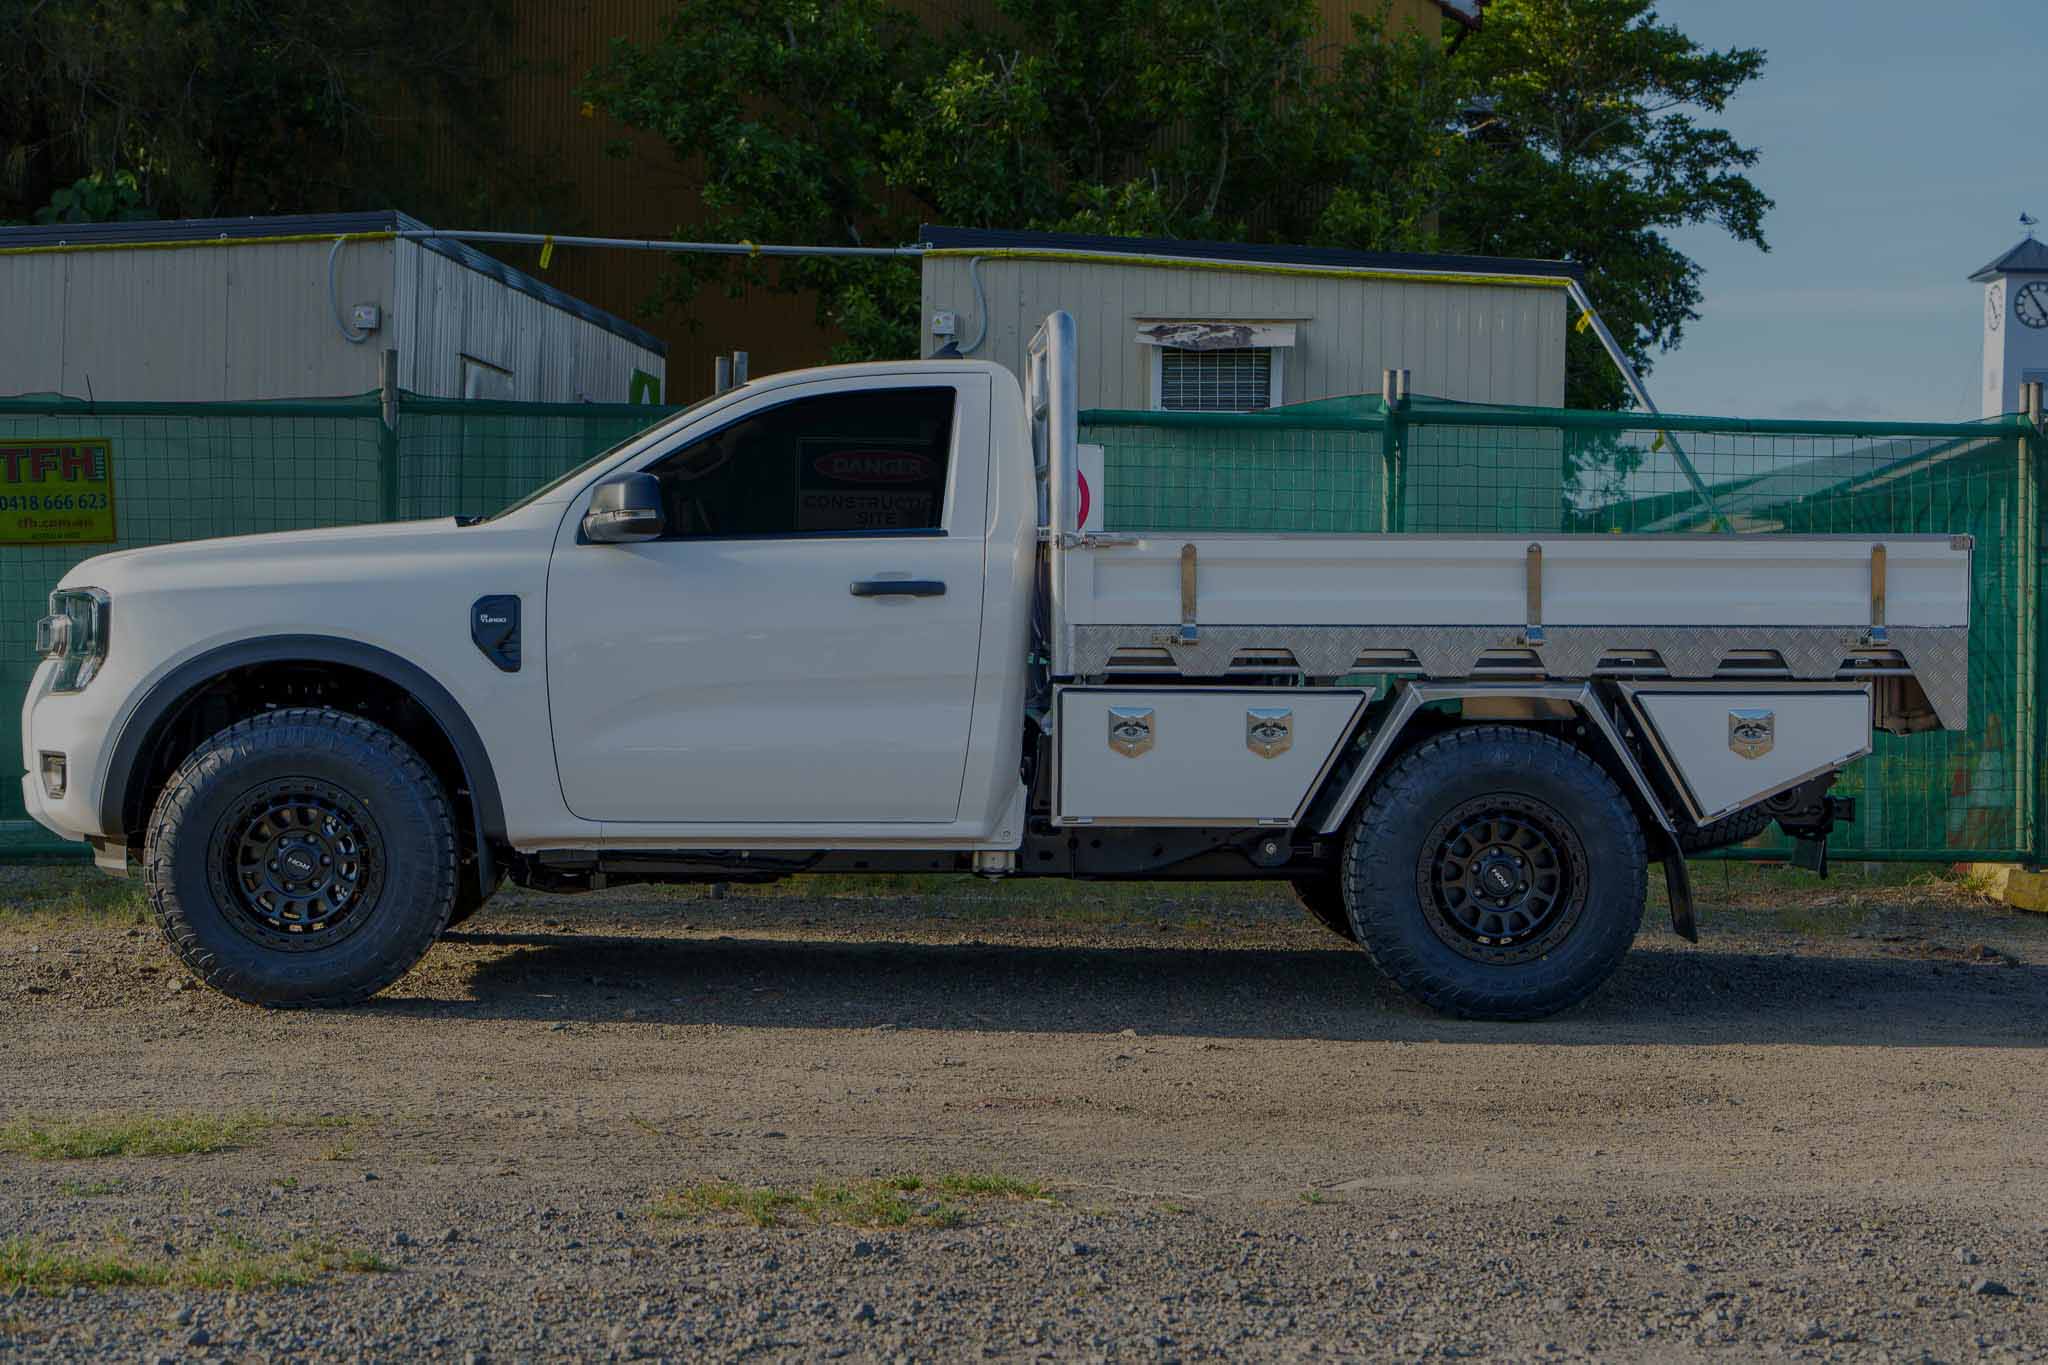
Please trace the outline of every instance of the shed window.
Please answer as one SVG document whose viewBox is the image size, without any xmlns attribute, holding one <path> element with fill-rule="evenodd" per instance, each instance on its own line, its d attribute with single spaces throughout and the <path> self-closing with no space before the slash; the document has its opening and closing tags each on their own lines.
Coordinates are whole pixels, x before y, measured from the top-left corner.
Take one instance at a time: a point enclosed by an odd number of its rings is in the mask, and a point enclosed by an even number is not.
<svg viewBox="0 0 2048 1365">
<path fill-rule="evenodd" d="M 1134 341 L 1149 349 L 1151 405 L 1154 409 L 1188 411 L 1252 411 L 1282 404 L 1285 357 L 1297 340 L 1298 322 L 1285 320 L 1152 319 L 1140 318 Z"/>
<path fill-rule="evenodd" d="M 1193 350 L 1160 347 L 1156 352 L 1158 369 L 1157 408 L 1172 411 L 1247 411 L 1267 408 L 1278 401 L 1276 381 L 1279 367 L 1275 350 L 1263 347 Z"/>
<path fill-rule="evenodd" d="M 515 395 L 514 377 L 511 371 L 465 354 L 460 356 L 461 396 L 466 399 L 512 399 Z"/>
</svg>

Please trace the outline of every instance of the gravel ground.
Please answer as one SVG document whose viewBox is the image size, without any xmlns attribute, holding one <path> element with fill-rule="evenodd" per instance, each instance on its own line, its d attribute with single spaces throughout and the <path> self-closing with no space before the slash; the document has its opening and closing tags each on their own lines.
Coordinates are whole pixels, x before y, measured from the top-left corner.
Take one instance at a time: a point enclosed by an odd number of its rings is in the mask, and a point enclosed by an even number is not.
<svg viewBox="0 0 2048 1365">
<path fill-rule="evenodd" d="M 1713 871 L 1704 880 L 1704 942 L 1692 948 L 1652 919 L 1613 987 L 1568 1016 L 1529 1026 L 1461 1024 L 1424 1014 L 1378 980 L 1365 960 L 1267 890 L 1047 886 L 845 895 L 830 881 L 721 898 L 648 890 L 572 899 L 506 895 L 378 1002 L 345 1013 L 263 1014 L 193 989 L 129 904 L 83 874 L 0 873 L 0 1147 L 59 1121 L 206 1113 L 242 1125 L 213 1153 L 64 1160 L 0 1153 L 0 1356 L 11 1358 L 992 1358 L 1991 1359 L 2048 1359 L 2048 1076 L 2048 920 L 1973 900 L 1952 886 L 1763 880 Z M 31 1256 L 109 1256 L 175 1276 L 225 1247 L 260 1264 L 316 1245 L 337 1263 L 292 1288 L 64 1287 L 28 1268 Z M 820 1208 L 755 1206 L 771 1227 L 716 1206 L 739 1185 L 821 1196 Z M 843 1183 L 907 1174 L 887 1217 L 832 1199 Z M 944 1191 L 941 1179 L 992 1172 L 1043 1187 L 1022 1197 Z"/>
</svg>

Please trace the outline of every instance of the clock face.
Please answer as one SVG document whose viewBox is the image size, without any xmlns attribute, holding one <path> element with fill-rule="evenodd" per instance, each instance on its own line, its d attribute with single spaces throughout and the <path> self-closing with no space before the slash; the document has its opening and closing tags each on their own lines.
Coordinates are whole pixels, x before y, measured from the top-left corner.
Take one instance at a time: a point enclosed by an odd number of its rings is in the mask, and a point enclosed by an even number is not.
<svg viewBox="0 0 2048 1365">
<path fill-rule="evenodd" d="M 2023 287 L 2015 297 L 2013 304 L 2013 314 L 2024 325 L 2033 329 L 2048 329 L 2048 281 L 2033 281 Z"/>
<path fill-rule="evenodd" d="M 1997 284 L 1987 285 L 1986 298 L 1986 323 L 1989 330 L 1994 332 L 1999 329 L 2002 318 L 2002 292 Z"/>
</svg>

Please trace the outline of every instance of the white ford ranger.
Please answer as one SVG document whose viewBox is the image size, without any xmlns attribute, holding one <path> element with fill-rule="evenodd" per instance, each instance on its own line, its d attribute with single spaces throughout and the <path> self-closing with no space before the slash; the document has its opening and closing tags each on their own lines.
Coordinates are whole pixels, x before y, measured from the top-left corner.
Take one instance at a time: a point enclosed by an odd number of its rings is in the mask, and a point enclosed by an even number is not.
<svg viewBox="0 0 2048 1365">
<path fill-rule="evenodd" d="M 1971 545 L 1968 537 L 1396 536 L 1090 532 L 1077 517 L 1072 320 L 1056 313 L 1039 332 L 1026 385 L 992 364 L 954 360 L 871 364 L 774 375 L 721 395 L 610 451 L 491 517 L 238 537 L 111 554 L 80 563 L 53 594 L 23 720 L 28 810 L 119 873 L 137 859 L 169 944 L 199 978 L 238 999 L 277 1007 L 358 1002 L 395 980 L 505 879 L 558 892 L 645 881 L 754 881 L 805 871 L 958 871 L 1000 877 L 1276 879 L 1423 1002 L 1467 1017 L 1534 1018 L 1576 1003 L 1610 975 L 1638 930 L 1651 860 L 1663 864 L 1680 933 L 1693 930 L 1683 854 L 1749 837 L 1775 818 L 1815 868 L 1847 803 L 1826 794 L 1836 770 L 1870 750 L 1872 731 L 1964 726 Z"/>
</svg>

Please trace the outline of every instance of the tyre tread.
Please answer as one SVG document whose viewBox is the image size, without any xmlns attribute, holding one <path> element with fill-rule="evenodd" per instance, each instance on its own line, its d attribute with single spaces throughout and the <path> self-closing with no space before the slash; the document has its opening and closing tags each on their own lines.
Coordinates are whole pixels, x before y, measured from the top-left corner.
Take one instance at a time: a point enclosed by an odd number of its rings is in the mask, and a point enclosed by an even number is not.
<svg viewBox="0 0 2048 1365">
<path fill-rule="evenodd" d="M 1352 822 L 1342 862 L 1343 885 L 1358 943 L 1384 974 L 1427 1007 L 1462 1018 L 1509 1021 L 1532 1020 L 1554 1014 L 1588 996 L 1613 970 L 1639 930 L 1647 891 L 1645 843 L 1641 827 L 1625 797 L 1602 768 L 1583 751 L 1551 735 L 1517 726 L 1480 724 L 1451 729 L 1410 749 L 1378 780 Z M 1445 771 L 1470 765 L 1482 747 L 1507 743 L 1521 750 L 1516 764 L 1564 781 L 1590 780 L 1606 794 L 1617 828 L 1622 832 L 1633 884 L 1622 892 L 1635 909 L 1611 933 L 1585 988 L 1560 994 L 1552 985 L 1480 989 L 1439 972 L 1386 928 L 1391 915 L 1415 911 L 1413 896 L 1376 899 L 1365 885 L 1365 862 L 1382 857 L 1391 842 L 1387 827 L 1397 811 L 1426 799 Z"/>
<path fill-rule="evenodd" d="M 418 753 L 393 732 L 365 718 L 327 707 L 291 707 L 272 710 L 238 721 L 206 740 L 183 761 L 164 788 L 149 819 L 142 860 L 145 894 L 159 927 L 173 951 L 201 983 L 235 999 L 272 1008 L 328 1008 L 363 1003 L 405 975 L 444 932 L 453 907 L 457 873 L 453 814 L 440 782 Z M 379 974 L 343 989 L 277 998 L 207 946 L 183 903 L 172 874 L 172 851 L 184 819 L 208 779 L 234 763 L 275 749 L 316 750 L 391 765 L 419 794 L 427 810 L 430 837 L 450 856 L 433 860 L 426 873 L 433 881 L 403 889 L 387 885 L 383 894 L 425 894 L 438 913 L 420 917 Z"/>
</svg>

